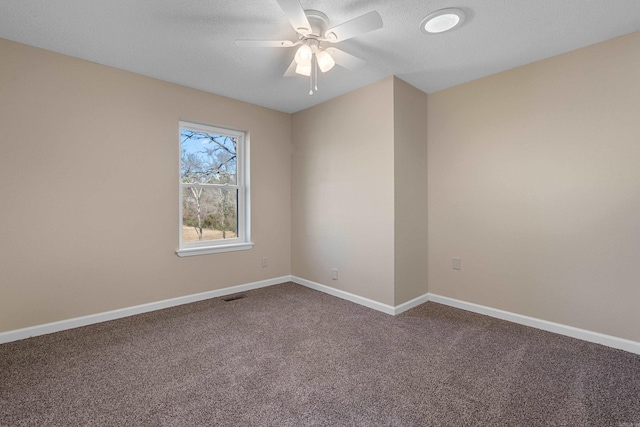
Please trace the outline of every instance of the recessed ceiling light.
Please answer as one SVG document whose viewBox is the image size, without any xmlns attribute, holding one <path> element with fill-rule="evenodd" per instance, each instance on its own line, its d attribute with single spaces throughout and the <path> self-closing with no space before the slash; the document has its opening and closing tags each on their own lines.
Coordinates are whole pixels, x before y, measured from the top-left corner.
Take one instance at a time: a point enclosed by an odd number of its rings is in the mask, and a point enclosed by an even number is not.
<svg viewBox="0 0 640 427">
<path fill-rule="evenodd" d="M 455 8 L 447 8 L 436 11 L 430 14 L 423 19 L 420 24 L 420 28 L 422 32 L 429 34 L 439 33 L 451 30 L 459 26 L 464 22 L 465 14 L 463 10 Z"/>
</svg>

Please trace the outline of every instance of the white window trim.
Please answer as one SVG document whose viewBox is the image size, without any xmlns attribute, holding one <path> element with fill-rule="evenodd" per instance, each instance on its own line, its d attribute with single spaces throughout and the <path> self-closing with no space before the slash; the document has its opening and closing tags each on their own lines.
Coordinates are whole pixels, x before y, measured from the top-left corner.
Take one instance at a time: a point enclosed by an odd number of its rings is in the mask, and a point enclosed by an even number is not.
<svg viewBox="0 0 640 427">
<path fill-rule="evenodd" d="M 218 126 L 200 124 L 192 122 L 179 121 L 179 129 L 184 128 L 199 132 L 227 135 L 236 137 L 238 141 L 237 148 L 237 180 L 235 185 L 227 184 L 219 187 L 238 188 L 238 201 L 237 238 L 232 239 L 191 242 L 182 243 L 182 208 L 183 188 L 186 186 L 182 184 L 180 173 L 181 151 L 181 143 L 179 139 L 178 148 L 178 160 L 179 204 L 178 247 L 176 254 L 181 257 L 247 250 L 251 249 L 254 245 L 250 238 L 249 155 L 249 138 L 246 132 Z"/>
<path fill-rule="evenodd" d="M 238 251 L 249 250 L 254 246 L 254 243 L 250 242 L 244 243 L 238 243 L 222 245 L 209 246 L 205 246 L 197 248 L 183 248 L 176 250 L 176 254 L 180 257 L 184 257 L 200 255 Z"/>
</svg>

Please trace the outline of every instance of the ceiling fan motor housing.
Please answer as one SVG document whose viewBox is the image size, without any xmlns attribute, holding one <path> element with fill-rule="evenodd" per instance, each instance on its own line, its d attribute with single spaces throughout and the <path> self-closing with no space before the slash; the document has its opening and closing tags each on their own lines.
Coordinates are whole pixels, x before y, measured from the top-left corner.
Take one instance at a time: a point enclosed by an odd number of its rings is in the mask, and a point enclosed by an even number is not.
<svg viewBox="0 0 640 427">
<path fill-rule="evenodd" d="M 326 31 L 329 26 L 329 20 L 326 14 L 316 10 L 306 10 L 304 11 L 311 28 L 311 33 L 305 34 L 305 38 L 317 38 L 324 37 Z"/>
</svg>

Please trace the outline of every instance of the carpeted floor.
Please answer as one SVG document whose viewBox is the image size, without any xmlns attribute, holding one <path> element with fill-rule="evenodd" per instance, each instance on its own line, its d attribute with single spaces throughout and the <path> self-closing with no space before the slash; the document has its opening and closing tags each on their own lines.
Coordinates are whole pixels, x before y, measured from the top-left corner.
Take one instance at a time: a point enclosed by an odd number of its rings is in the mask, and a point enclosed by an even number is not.
<svg viewBox="0 0 640 427">
<path fill-rule="evenodd" d="M 247 298 L 226 302 L 219 298 L 16 342 L 0 345 L 0 426 L 493 426 L 640 426 L 640 356 L 428 302 L 395 318 L 291 283 L 246 292 Z"/>
</svg>

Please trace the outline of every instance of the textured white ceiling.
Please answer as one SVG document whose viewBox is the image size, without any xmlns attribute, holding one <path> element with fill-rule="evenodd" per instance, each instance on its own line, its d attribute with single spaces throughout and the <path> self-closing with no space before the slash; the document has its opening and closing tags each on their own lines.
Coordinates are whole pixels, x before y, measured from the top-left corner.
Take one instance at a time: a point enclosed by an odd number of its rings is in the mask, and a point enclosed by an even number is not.
<svg viewBox="0 0 640 427">
<path fill-rule="evenodd" d="M 301 0 L 303 8 L 320 10 L 328 15 L 333 26 L 376 9 L 383 18 L 385 28 L 339 43 L 336 47 L 365 59 L 368 64 L 354 72 L 338 67 L 320 76 L 318 93 L 308 96 L 308 80 L 304 77 L 282 77 L 293 56 L 294 48 L 240 48 L 235 45 L 234 39 L 295 39 L 296 35 L 275 0 L 0 0 L 0 37 L 286 112 L 295 112 L 389 76 L 395 75 L 428 93 L 636 31 L 640 30 L 640 0 Z M 450 33 L 427 35 L 420 32 L 418 25 L 424 16 L 444 7 L 459 7 L 465 10 L 467 18 L 463 26 Z"/>
</svg>

